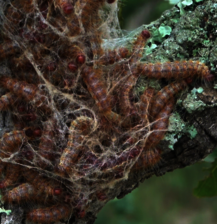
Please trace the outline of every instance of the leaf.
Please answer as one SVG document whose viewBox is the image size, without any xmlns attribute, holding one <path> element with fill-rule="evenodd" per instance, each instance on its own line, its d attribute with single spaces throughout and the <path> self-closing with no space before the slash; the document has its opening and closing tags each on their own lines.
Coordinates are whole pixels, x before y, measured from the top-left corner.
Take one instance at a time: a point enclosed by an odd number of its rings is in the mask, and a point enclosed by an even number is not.
<svg viewBox="0 0 217 224">
<path fill-rule="evenodd" d="M 198 186 L 194 189 L 194 195 L 198 197 L 212 197 L 217 195 L 217 160 L 216 158 L 212 165 L 208 170 L 210 172 L 208 176 L 208 177 L 203 180 L 199 182 Z"/>
</svg>

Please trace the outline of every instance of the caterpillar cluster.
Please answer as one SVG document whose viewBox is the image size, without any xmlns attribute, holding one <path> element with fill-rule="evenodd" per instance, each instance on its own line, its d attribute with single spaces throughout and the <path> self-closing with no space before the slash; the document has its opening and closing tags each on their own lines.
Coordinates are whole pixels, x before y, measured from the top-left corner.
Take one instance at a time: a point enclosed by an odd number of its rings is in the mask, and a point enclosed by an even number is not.
<svg viewBox="0 0 217 224">
<path fill-rule="evenodd" d="M 146 29 L 137 35 L 131 45 L 121 46 L 116 49 L 103 49 L 103 38 L 108 38 L 110 34 L 108 29 L 112 16 L 117 8 L 117 1 L 111 0 L 74 0 L 18 0 L 2 2 L 2 42 L 0 46 L 0 61 L 9 65 L 10 73 L 0 74 L 0 86 L 4 92 L 0 99 L 0 110 L 10 112 L 14 125 L 14 130 L 3 135 L 0 141 L 0 169 L 2 174 L 0 186 L 5 204 L 8 208 L 18 204 L 24 208 L 26 220 L 35 223 L 51 223 L 72 218 L 85 219 L 95 203 L 104 203 L 110 200 L 109 192 L 113 191 L 113 187 L 116 182 L 126 179 L 130 173 L 153 168 L 161 161 L 161 150 L 157 147 L 167 130 L 170 115 L 174 109 L 176 95 L 187 87 L 189 79 L 210 77 L 210 72 L 206 65 L 198 61 L 189 61 L 158 63 L 154 64 L 141 62 L 143 50 L 151 34 Z M 148 86 L 139 97 L 133 91 L 140 75 L 146 77 L 148 84 L 150 78 L 159 80 L 164 78 L 170 83 L 159 90 Z M 27 203 L 32 205 L 27 207 Z"/>
</svg>

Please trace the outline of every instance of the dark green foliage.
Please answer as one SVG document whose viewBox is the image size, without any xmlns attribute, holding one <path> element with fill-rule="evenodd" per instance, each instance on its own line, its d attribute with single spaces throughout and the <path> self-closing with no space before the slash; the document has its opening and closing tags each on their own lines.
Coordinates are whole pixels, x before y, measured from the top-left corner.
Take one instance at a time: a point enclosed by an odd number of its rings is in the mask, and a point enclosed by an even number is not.
<svg viewBox="0 0 217 224">
<path fill-rule="evenodd" d="M 212 197 L 217 195 L 217 184 L 216 186 L 217 180 L 217 159 L 215 159 L 215 160 L 212 164 L 212 166 L 206 171 L 209 171 L 209 175 L 203 180 L 200 181 L 198 185 L 194 190 L 194 194 L 198 197 Z"/>
</svg>

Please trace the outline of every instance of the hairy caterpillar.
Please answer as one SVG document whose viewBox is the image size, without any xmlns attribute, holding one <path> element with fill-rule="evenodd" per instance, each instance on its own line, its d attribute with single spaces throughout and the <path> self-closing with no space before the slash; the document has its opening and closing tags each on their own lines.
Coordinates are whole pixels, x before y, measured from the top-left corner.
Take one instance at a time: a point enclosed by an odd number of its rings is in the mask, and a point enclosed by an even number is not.
<svg viewBox="0 0 217 224">
<path fill-rule="evenodd" d="M 209 69 L 208 68 L 205 64 L 198 61 L 175 61 L 177 62 L 172 62 L 158 63 L 154 64 L 148 63 L 141 64 L 138 66 L 137 71 L 143 75 L 144 75 L 149 78 L 154 78 L 159 79 L 163 78 L 168 79 L 174 78 L 177 80 L 179 80 L 193 77 L 198 76 L 202 78 L 206 78 L 210 73 Z"/>
<path fill-rule="evenodd" d="M 71 213 L 71 209 L 69 205 L 67 204 L 58 204 L 51 207 L 45 208 L 36 209 L 31 211 L 27 214 L 27 219 L 38 223 L 50 223 L 54 222 L 59 221 L 62 219 L 64 219 L 69 218 L 69 217 Z"/>
</svg>

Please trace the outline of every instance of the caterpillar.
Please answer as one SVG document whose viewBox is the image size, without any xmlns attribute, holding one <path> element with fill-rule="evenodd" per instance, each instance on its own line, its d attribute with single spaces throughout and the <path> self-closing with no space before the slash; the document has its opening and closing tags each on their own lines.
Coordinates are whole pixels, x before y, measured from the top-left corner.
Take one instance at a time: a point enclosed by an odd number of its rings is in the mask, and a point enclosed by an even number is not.
<svg viewBox="0 0 217 224">
<path fill-rule="evenodd" d="M 82 10 L 81 19 L 82 24 L 86 32 L 91 31 L 91 29 L 93 29 L 97 27 L 101 20 L 99 16 L 98 11 L 103 5 L 105 2 L 105 0 L 100 0 L 96 1 L 86 0 L 86 3 Z M 88 15 L 92 15 L 90 20 L 90 16 Z"/>
<path fill-rule="evenodd" d="M 186 81 L 183 80 L 179 82 L 173 82 L 166 86 L 161 90 L 152 98 L 151 105 L 151 109 L 150 114 L 153 119 L 154 119 L 156 115 L 160 112 L 172 97 L 180 91 L 184 89 L 187 85 Z"/>
<path fill-rule="evenodd" d="M 54 222 L 59 221 L 62 219 L 65 219 L 70 217 L 71 211 L 70 205 L 66 204 L 58 204 L 51 207 L 45 208 L 35 209 L 31 211 L 27 214 L 27 219 L 33 222 L 40 223 L 50 223 Z"/>
<path fill-rule="evenodd" d="M 72 168 L 72 164 L 76 162 L 81 155 L 81 154 L 84 149 L 81 144 L 83 140 L 83 135 L 87 135 L 91 130 L 92 124 L 93 124 L 93 120 L 91 118 L 82 116 L 71 122 L 70 130 L 70 134 L 69 134 L 67 146 L 64 150 L 61 156 L 59 166 L 58 166 L 61 173 L 64 172 L 70 174 Z"/>
<path fill-rule="evenodd" d="M 82 72 L 82 77 L 84 81 L 87 86 L 88 90 L 94 99 L 95 100 L 100 112 L 105 113 L 103 114 L 110 112 L 111 110 L 111 98 L 108 94 L 106 90 L 106 86 L 104 82 L 102 80 L 102 71 L 100 70 L 99 69 L 94 71 L 93 68 L 89 67 L 86 67 Z"/>
<path fill-rule="evenodd" d="M 132 54 L 129 61 L 130 61 L 131 65 L 133 63 L 136 63 L 142 56 L 142 52 L 144 49 L 145 44 L 146 46 L 147 41 L 150 37 L 150 32 L 148 30 L 144 30 L 140 33 L 141 34 L 137 36 L 137 38 L 133 44 Z"/>
<path fill-rule="evenodd" d="M 33 185 L 28 183 L 24 183 L 20 185 L 7 192 L 6 193 L 3 198 L 3 200 L 10 203 L 15 202 L 21 203 L 22 202 L 37 199 L 38 193 L 34 186 Z"/>
<path fill-rule="evenodd" d="M 15 79 L 6 77 L 1 77 L 0 84 L 2 86 L 18 96 L 22 97 L 27 101 L 33 101 L 35 105 L 35 106 L 39 107 L 48 113 L 52 110 L 47 106 L 48 105 L 47 101 L 47 97 L 41 94 L 38 89 L 36 85 L 32 84 L 28 84 L 27 82 L 23 81 L 19 81 Z"/>
<path fill-rule="evenodd" d="M 25 169 L 25 171 L 23 174 L 24 178 L 37 189 L 38 194 L 40 194 L 44 193 L 51 196 L 60 196 L 62 193 L 62 188 L 58 185 L 60 184 L 54 181 L 54 180 L 52 181 L 49 179 L 45 177 L 41 176 L 40 175 L 39 173 L 33 170 L 29 169 Z"/>
<path fill-rule="evenodd" d="M 129 50 L 127 48 L 123 47 L 117 50 L 107 50 L 109 51 L 105 52 L 105 55 L 101 56 L 98 61 L 99 64 L 105 65 L 109 65 L 114 64 L 114 63 L 119 61 L 121 59 L 127 58 L 129 55 Z"/>
<path fill-rule="evenodd" d="M 12 153 L 18 150 L 18 149 L 22 144 L 22 143 L 26 141 L 27 139 L 28 131 L 29 133 L 28 129 L 26 129 L 27 135 L 26 135 L 25 131 L 13 131 L 9 133 L 5 133 L 2 138 L 0 142 L 1 147 L 1 151 L 7 152 L 11 152 Z"/>
<path fill-rule="evenodd" d="M 17 99 L 17 97 L 12 93 L 8 93 L 0 97 L 0 111 L 3 111 L 9 109 L 11 105 L 13 105 Z"/>
<path fill-rule="evenodd" d="M 2 44 L 0 44 L 0 60 L 4 60 L 2 59 L 7 58 L 10 56 L 15 55 L 15 54 L 20 52 L 20 48 L 19 48 L 18 44 L 10 41 L 8 41 Z"/>
<path fill-rule="evenodd" d="M 152 88 L 147 88 L 140 97 L 141 103 L 139 104 L 139 108 L 141 119 L 142 119 L 144 124 L 146 124 L 149 120 L 149 114 L 151 106 L 151 102 L 153 95 L 154 97 L 155 90 Z"/>
<path fill-rule="evenodd" d="M 135 108 L 130 101 L 130 95 L 129 97 L 130 92 L 138 79 L 139 78 L 132 74 L 125 81 L 122 88 L 121 88 L 120 103 L 120 109 L 122 114 L 126 116 L 127 115 L 131 115 L 129 114 L 135 113 Z"/>
<path fill-rule="evenodd" d="M 55 157 L 54 146 L 55 148 L 54 141 L 55 134 L 53 130 L 54 130 L 54 123 L 51 119 L 45 122 L 44 121 L 43 128 L 42 137 L 40 138 L 40 142 L 38 148 L 38 154 L 39 154 L 47 160 L 51 161 L 54 160 Z M 40 167 L 45 167 L 48 165 L 46 161 L 39 158 L 39 161 L 36 163 L 40 165 Z"/>
<path fill-rule="evenodd" d="M 193 78 L 196 76 L 203 78 L 205 78 L 209 76 L 210 72 L 208 68 L 205 64 L 198 61 L 178 61 L 176 62 L 170 62 L 151 64 L 153 63 L 148 63 L 140 64 L 137 68 L 137 72 L 149 78 L 162 79 L 160 78 L 170 79 L 174 78 L 177 80 L 185 79 L 189 78 Z"/>
<path fill-rule="evenodd" d="M 21 167 L 18 165 L 7 163 L 6 168 L 6 173 L 5 178 L 4 180 L 0 182 L 0 189 L 5 188 L 12 185 L 15 185 L 18 180 L 20 177 L 20 173 Z"/>
<path fill-rule="evenodd" d="M 152 150 L 144 150 L 141 154 L 138 160 L 133 167 L 132 170 L 138 170 L 151 168 L 155 166 L 155 165 L 161 161 L 161 150 L 154 148 L 150 149 Z"/>
<path fill-rule="evenodd" d="M 172 112 L 174 104 L 174 97 L 170 98 L 170 102 L 167 104 L 165 106 L 158 114 L 155 119 L 152 125 L 151 126 L 151 132 L 148 136 L 145 145 L 145 151 L 156 146 L 163 138 L 167 130 L 166 130 L 168 125 L 170 113 Z"/>
</svg>

